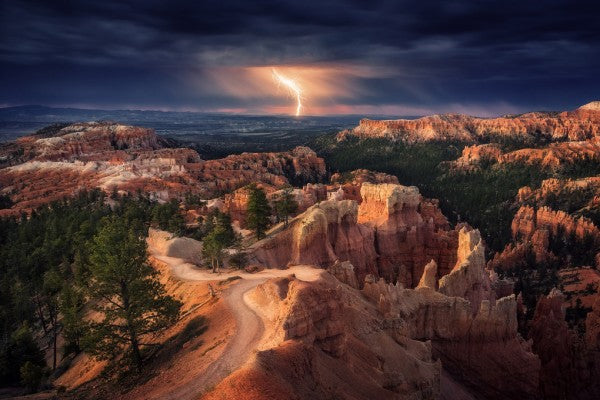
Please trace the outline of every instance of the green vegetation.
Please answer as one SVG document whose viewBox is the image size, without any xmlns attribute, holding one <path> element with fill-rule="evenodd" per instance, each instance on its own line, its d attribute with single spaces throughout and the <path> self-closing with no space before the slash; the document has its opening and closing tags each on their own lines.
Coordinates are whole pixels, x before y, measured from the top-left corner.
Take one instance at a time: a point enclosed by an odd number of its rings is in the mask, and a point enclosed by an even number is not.
<svg viewBox="0 0 600 400">
<path fill-rule="evenodd" d="M 510 239 L 510 223 L 516 210 L 510 208 L 519 188 L 526 185 L 536 186 L 544 179 L 551 176 L 536 167 L 526 167 L 522 165 L 491 165 L 487 168 L 458 173 L 449 171 L 443 162 L 454 160 L 459 157 L 465 144 L 458 142 L 438 142 L 407 144 L 403 142 L 394 142 L 384 139 L 370 139 L 360 140 L 353 138 L 336 144 L 332 138 L 322 138 L 318 144 L 320 155 L 324 156 L 333 170 L 343 172 L 361 168 L 384 172 L 397 176 L 402 184 L 418 186 L 424 196 L 439 199 L 442 210 L 452 222 L 466 221 L 480 229 L 490 248 L 499 251 Z"/>
<path fill-rule="evenodd" d="M 158 204 L 153 207 L 152 212 L 152 222 L 156 223 L 161 230 L 165 230 L 179 236 L 183 234 L 185 230 L 185 225 L 183 217 L 180 211 L 180 203 L 176 200 L 172 200 L 163 204 Z"/>
<path fill-rule="evenodd" d="M 278 221 L 284 221 L 284 227 L 285 225 L 287 228 L 289 217 L 296 212 L 298 208 L 298 204 L 295 199 L 293 195 L 292 189 L 293 188 L 289 187 L 284 189 L 274 201 L 274 207 Z"/>
<path fill-rule="evenodd" d="M 360 140 L 356 138 L 349 138 L 341 142 L 337 142 L 334 136 L 325 136 L 320 138 L 313 143 L 315 151 L 326 160 L 328 166 L 335 172 L 344 172 L 362 168 L 396 175 L 401 183 L 405 185 L 416 185 L 427 191 L 433 181 L 440 173 L 438 166 L 440 162 L 454 160 L 460 156 L 464 143 L 456 142 L 439 142 L 412 144 L 407 144 L 401 141 L 395 142 L 385 139 L 368 139 Z"/>
<path fill-rule="evenodd" d="M 140 372 L 142 368 L 143 360 L 140 349 L 153 343 L 146 340 L 150 335 L 158 332 L 171 325 L 178 319 L 181 303 L 166 294 L 164 287 L 158 280 L 158 272 L 147 264 L 147 251 L 145 239 L 126 216 L 113 216 L 103 218 L 99 231 L 92 241 L 89 267 L 91 277 L 88 289 L 93 310 L 101 315 L 100 321 L 90 322 L 84 338 L 84 348 L 99 359 L 114 360 L 125 351 L 123 360 L 131 361 Z"/>
<path fill-rule="evenodd" d="M 210 260 L 210 266 L 213 272 L 217 272 L 224 256 L 224 249 L 233 246 L 239 240 L 232 228 L 230 216 L 217 210 L 216 210 L 208 216 L 203 224 L 202 231 L 207 233 L 203 239 L 203 247 L 202 252 L 205 260 Z"/>
<path fill-rule="evenodd" d="M 176 202 L 160 205 L 143 197 L 116 196 L 109 207 L 104 193 L 96 190 L 82 192 L 73 198 L 52 203 L 20 218 L 0 218 L 0 386 L 15 386 L 21 384 L 33 388 L 38 377 L 42 380 L 48 375 L 42 349 L 51 355 L 49 369 L 58 369 L 60 360 L 67 355 L 80 352 L 89 327 L 82 314 L 97 288 L 90 284 L 99 280 L 97 274 L 102 263 L 96 254 L 94 240 L 108 219 L 118 221 L 128 232 L 127 240 L 137 240 L 137 247 L 127 241 L 117 244 L 110 257 L 117 257 L 121 245 L 145 253 L 140 244 L 150 225 L 160 227 L 181 226 L 179 206 Z M 143 285 L 147 283 L 139 272 L 135 285 Z M 65 340 L 64 347 L 58 346 L 56 338 L 60 334 Z"/>
<path fill-rule="evenodd" d="M 265 192 L 260 188 L 255 185 L 249 186 L 250 194 L 248 202 L 248 209 L 247 226 L 254 231 L 257 239 L 260 240 L 264 235 L 270 223 L 270 218 L 271 211 Z"/>
<path fill-rule="evenodd" d="M 566 308 L 565 313 L 565 319 L 570 329 L 574 330 L 580 337 L 583 337 L 585 333 L 585 324 L 586 318 L 588 313 L 592 311 L 592 307 L 584 307 L 580 298 L 577 298 L 574 306 Z"/>
<path fill-rule="evenodd" d="M 460 172 L 449 170 L 445 162 L 455 160 L 460 156 L 465 143 L 457 142 L 435 142 L 408 144 L 401 141 L 396 142 L 385 139 L 367 139 L 349 138 L 338 143 L 334 136 L 322 136 L 312 144 L 319 155 L 325 158 L 332 171 L 344 173 L 361 168 L 388 173 L 397 176 L 401 184 L 418 186 L 423 196 L 439 199 L 442 211 L 453 222 L 465 221 L 478 228 L 492 251 L 499 251 L 511 240 L 510 225 L 516 211 L 513 205 L 518 189 L 524 186 L 539 187 L 543 179 L 554 177 L 562 179 L 575 179 L 600 173 L 600 162 L 590 158 L 579 160 L 555 170 L 537 165 L 528 165 L 520 163 L 497 164 L 490 161 L 472 170 Z M 600 222 L 600 211 L 596 209 L 582 209 L 592 195 L 591 191 L 581 189 L 567 193 L 561 193 L 556 196 L 549 196 L 546 202 L 536 206 L 548 205 L 553 208 L 578 213 Z M 523 140 L 491 137 L 489 142 L 498 143 L 506 151 L 527 147 L 541 147 L 548 144 L 548 139 L 540 135 Z"/>
<path fill-rule="evenodd" d="M 425 192 L 427 196 L 440 199 L 440 205 L 444 213 L 455 222 L 466 221 L 481 231 L 489 248 L 495 251 L 501 250 L 511 239 L 510 226 L 516 210 L 513 206 L 514 200 L 519 188 L 526 185 L 536 187 L 540 185 L 542 180 L 550 177 L 548 173 L 535 166 L 528 166 L 520 164 L 511 164 L 501 165 L 495 164 L 485 169 L 478 169 L 466 172 L 447 172 L 438 174 Z"/>
<path fill-rule="evenodd" d="M 4 339 L 2 345 L 2 351 L 0 354 L 0 382 L 3 386 L 17 384 L 20 382 L 30 389 L 34 390 L 40 385 L 46 366 L 43 353 L 39 348 L 34 339 L 28 322 L 23 322 L 8 338 L 8 340 Z"/>
<path fill-rule="evenodd" d="M 0 195 L 0 209 L 8 209 L 12 207 L 13 203 L 9 196 L 7 195 Z"/>
</svg>

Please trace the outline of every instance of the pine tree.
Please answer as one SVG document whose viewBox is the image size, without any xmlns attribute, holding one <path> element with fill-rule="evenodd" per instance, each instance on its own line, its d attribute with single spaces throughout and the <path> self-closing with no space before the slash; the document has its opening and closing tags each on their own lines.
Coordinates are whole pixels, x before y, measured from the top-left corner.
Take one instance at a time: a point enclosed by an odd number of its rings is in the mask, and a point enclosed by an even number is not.
<svg viewBox="0 0 600 400">
<path fill-rule="evenodd" d="M 181 303 L 165 294 L 164 286 L 159 282 L 156 270 L 146 263 L 146 241 L 128 227 L 125 219 L 113 216 L 103 220 L 103 224 L 93 240 L 90 257 L 90 270 L 92 277 L 89 290 L 94 310 L 102 315 L 98 322 L 90 322 L 89 329 L 84 339 L 84 347 L 99 359 L 114 359 L 126 349 L 126 354 L 140 372 L 143 365 L 141 347 L 148 344 L 151 335 L 171 325 L 178 319 Z"/>
<path fill-rule="evenodd" d="M 214 273 L 218 271 L 219 265 L 222 261 L 224 249 L 235 244 L 238 239 L 235 234 L 231 225 L 231 219 L 228 214 L 217 211 L 208 216 L 207 225 L 211 227 L 211 229 L 204 238 L 203 243 L 203 256 L 206 260 L 210 260 L 210 265 Z"/>
<path fill-rule="evenodd" d="M 45 273 L 43 279 L 43 284 L 42 289 L 45 306 L 47 312 L 51 330 L 52 340 L 52 349 L 53 353 L 52 362 L 52 369 L 55 370 L 57 365 L 57 341 L 59 329 L 58 315 L 59 311 L 59 295 L 63 285 L 63 280 L 56 268 L 52 268 Z"/>
<path fill-rule="evenodd" d="M 60 294 L 59 301 L 59 309 L 62 315 L 62 323 L 63 327 L 62 334 L 65 340 L 65 347 L 64 349 L 65 355 L 74 352 L 80 352 L 80 342 L 85 330 L 85 324 L 82 316 L 85 299 L 82 291 L 74 284 L 65 285 Z"/>
<path fill-rule="evenodd" d="M 248 217 L 247 218 L 247 226 L 255 232 L 257 239 L 261 239 L 269 225 L 270 221 L 269 219 L 271 210 L 265 193 L 262 189 L 253 184 L 249 187 L 250 193 L 247 208 Z"/>
<path fill-rule="evenodd" d="M 275 201 L 274 207 L 276 211 L 278 219 L 284 221 L 284 226 L 288 225 L 289 216 L 295 213 L 298 208 L 298 204 L 295 199 L 292 192 L 292 187 L 288 188 L 285 188 Z"/>
</svg>

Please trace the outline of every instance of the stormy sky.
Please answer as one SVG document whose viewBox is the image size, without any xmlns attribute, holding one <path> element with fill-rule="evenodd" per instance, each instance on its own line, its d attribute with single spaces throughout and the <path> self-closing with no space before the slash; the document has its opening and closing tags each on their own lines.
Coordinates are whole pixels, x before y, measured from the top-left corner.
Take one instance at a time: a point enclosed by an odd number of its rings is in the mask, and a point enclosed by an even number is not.
<svg viewBox="0 0 600 400">
<path fill-rule="evenodd" d="M 288 113 L 294 108 L 294 99 L 272 79 L 273 68 L 300 83 L 306 114 L 359 114 L 418 115 L 436 112 L 461 112 L 485 116 L 534 110 L 569 110 L 600 97 L 600 1 L 590 1 L 410 1 L 294 1 L 230 0 L 46 1 L 0 0 L 0 106 L 31 104 L 114 109 L 122 108 L 235 112 L 240 113 Z"/>
</svg>

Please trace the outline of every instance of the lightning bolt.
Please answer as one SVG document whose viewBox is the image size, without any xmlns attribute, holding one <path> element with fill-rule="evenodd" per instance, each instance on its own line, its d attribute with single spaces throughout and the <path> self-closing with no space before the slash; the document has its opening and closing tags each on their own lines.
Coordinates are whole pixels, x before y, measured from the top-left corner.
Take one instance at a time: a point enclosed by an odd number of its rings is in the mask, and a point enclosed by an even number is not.
<svg viewBox="0 0 600 400">
<path fill-rule="evenodd" d="M 297 103 L 295 116 L 299 116 L 302 110 L 302 90 L 298 83 L 294 80 L 285 76 L 281 75 L 273 68 L 272 70 L 273 76 L 278 84 L 284 85 L 288 90 L 291 97 L 295 97 Z"/>
</svg>

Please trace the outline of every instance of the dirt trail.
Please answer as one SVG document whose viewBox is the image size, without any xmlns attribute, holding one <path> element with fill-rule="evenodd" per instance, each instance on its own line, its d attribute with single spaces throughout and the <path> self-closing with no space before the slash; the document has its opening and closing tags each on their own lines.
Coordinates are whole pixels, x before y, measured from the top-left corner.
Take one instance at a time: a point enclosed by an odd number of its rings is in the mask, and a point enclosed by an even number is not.
<svg viewBox="0 0 600 400">
<path fill-rule="evenodd" d="M 245 299 L 244 294 L 270 278 L 288 276 L 293 273 L 299 280 L 312 281 L 319 279 L 323 271 L 309 266 L 295 266 L 285 270 L 266 270 L 253 274 L 238 271 L 216 274 L 199 268 L 178 258 L 162 256 L 150 250 L 155 258 L 166 263 L 170 266 L 174 276 L 184 280 L 202 280 L 207 281 L 222 280 L 234 276 L 240 276 L 242 279 L 220 294 L 233 313 L 236 321 L 236 330 L 220 358 L 211 363 L 205 371 L 187 384 L 175 387 L 170 393 L 160 395 L 160 399 L 174 400 L 197 399 L 203 394 L 245 363 L 261 339 L 265 330 L 264 323 L 257 313 Z"/>
<path fill-rule="evenodd" d="M 244 300 L 244 294 L 267 279 L 256 279 L 254 280 L 243 280 L 222 293 L 227 304 L 233 312 L 236 322 L 236 331 L 226 347 L 221 357 L 214 361 L 204 372 L 189 383 L 183 386 L 179 386 L 169 393 L 162 395 L 158 398 L 171 400 L 196 399 L 203 393 L 217 384 L 246 361 L 262 336 L 264 331 L 263 323 L 255 311 L 250 308 Z"/>
</svg>

